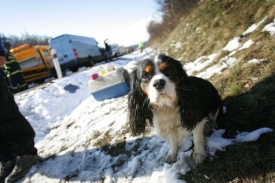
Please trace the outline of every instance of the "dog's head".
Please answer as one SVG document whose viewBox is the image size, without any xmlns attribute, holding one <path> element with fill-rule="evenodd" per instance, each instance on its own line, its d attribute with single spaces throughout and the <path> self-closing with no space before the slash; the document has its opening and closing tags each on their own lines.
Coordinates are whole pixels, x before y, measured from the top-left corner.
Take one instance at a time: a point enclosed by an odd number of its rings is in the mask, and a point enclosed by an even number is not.
<svg viewBox="0 0 275 183">
<path fill-rule="evenodd" d="M 199 99 L 190 79 L 187 75 L 183 68 L 182 64 L 178 61 L 172 58 L 165 55 L 159 55 L 152 59 L 146 59 L 140 62 L 137 69 L 131 73 L 131 91 L 128 98 L 129 119 L 131 128 L 134 134 L 139 134 L 144 131 L 147 119 L 152 125 L 152 120 L 153 114 L 150 108 L 159 107 L 157 108 L 166 107 L 174 107 L 179 106 L 181 111 L 185 110 L 187 113 L 182 113 L 181 118 L 185 117 L 185 122 L 181 124 L 189 126 L 188 122 L 190 117 L 195 115 L 182 116 L 189 112 L 189 108 L 196 105 L 200 105 Z M 190 109 L 190 112 L 195 111 Z M 192 124 L 190 128 L 194 126 Z"/>
<path fill-rule="evenodd" d="M 136 72 L 138 80 L 138 84 L 142 91 L 148 98 L 150 104 L 154 106 L 160 107 L 164 107 L 166 106 L 170 107 L 174 106 L 177 101 L 177 94 L 176 90 L 180 85 L 181 80 L 187 77 L 187 76 L 183 69 L 181 63 L 167 56 L 163 55 L 158 55 L 160 56 L 156 56 L 154 60 L 148 59 L 144 60 L 137 69 Z"/>
</svg>

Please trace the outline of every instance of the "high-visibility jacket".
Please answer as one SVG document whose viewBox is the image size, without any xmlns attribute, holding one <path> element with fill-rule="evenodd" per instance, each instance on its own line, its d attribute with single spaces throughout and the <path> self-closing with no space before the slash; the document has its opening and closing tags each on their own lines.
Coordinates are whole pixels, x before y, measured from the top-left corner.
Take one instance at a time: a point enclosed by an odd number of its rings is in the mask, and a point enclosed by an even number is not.
<svg viewBox="0 0 275 183">
<path fill-rule="evenodd" d="M 139 48 L 142 48 L 143 46 L 143 42 L 139 42 Z"/>
<path fill-rule="evenodd" d="M 8 76 L 9 85 L 12 90 L 15 93 L 23 90 L 26 89 L 27 84 L 25 83 L 20 66 L 15 57 L 11 55 L 7 55 L 6 59 L 6 63 L 3 67 L 4 73 L 5 71 L 7 78 Z"/>
</svg>

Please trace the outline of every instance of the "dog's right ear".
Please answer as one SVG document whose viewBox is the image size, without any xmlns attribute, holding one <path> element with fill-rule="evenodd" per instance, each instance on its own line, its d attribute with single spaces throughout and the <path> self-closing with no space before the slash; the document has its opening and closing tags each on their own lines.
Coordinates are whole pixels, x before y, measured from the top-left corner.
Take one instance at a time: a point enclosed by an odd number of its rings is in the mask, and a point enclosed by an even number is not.
<svg viewBox="0 0 275 183">
<path fill-rule="evenodd" d="M 130 127 L 132 132 L 134 135 L 138 135 L 144 132 L 146 124 L 146 120 L 149 120 L 150 123 L 152 123 L 152 112 L 149 105 L 147 96 L 145 94 L 142 90 L 140 86 L 141 81 L 138 77 L 138 69 L 135 69 L 130 75 L 130 92 L 128 96 L 128 118 L 130 123 Z"/>
</svg>

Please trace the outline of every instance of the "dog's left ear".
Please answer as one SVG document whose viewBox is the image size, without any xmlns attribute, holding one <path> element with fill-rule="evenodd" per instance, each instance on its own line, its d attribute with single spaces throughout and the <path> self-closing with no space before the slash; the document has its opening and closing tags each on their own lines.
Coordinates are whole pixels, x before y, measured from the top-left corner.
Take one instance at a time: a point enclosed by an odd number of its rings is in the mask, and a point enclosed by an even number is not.
<svg viewBox="0 0 275 183">
<path fill-rule="evenodd" d="M 202 107 L 200 106 L 203 106 L 202 101 L 200 97 L 200 95 L 195 87 L 192 82 L 190 78 L 185 71 L 182 64 L 178 60 L 172 59 L 176 62 L 173 63 L 176 65 L 178 77 L 180 78 L 179 87 L 177 87 L 178 105 L 180 108 L 181 123 L 185 128 L 189 130 L 193 130 L 199 121 L 201 120 L 201 116 L 205 115 L 201 111 L 197 109 Z"/>
<path fill-rule="evenodd" d="M 134 135 L 138 135 L 144 132 L 146 124 L 146 120 L 148 120 L 152 125 L 152 112 L 150 109 L 149 103 L 147 97 L 140 87 L 140 82 L 141 82 L 138 78 L 138 69 L 135 69 L 130 75 L 131 80 L 130 81 L 130 92 L 128 96 L 128 111 L 129 109 L 128 116 L 131 130 Z"/>
</svg>

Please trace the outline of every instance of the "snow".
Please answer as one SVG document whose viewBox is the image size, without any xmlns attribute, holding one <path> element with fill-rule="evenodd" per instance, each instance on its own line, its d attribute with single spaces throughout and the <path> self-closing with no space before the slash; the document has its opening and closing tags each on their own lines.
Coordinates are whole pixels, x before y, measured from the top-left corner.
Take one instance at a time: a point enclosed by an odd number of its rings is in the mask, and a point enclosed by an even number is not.
<svg viewBox="0 0 275 183">
<path fill-rule="evenodd" d="M 241 40 L 241 38 L 240 37 L 236 37 L 229 42 L 228 43 L 223 49 L 225 51 L 229 51 L 230 52 L 235 50 L 239 48 Z"/>
<path fill-rule="evenodd" d="M 245 49 L 249 47 L 253 44 L 253 40 L 249 39 L 246 43 L 245 42 L 241 48 L 239 48 L 241 43 L 242 39 L 241 37 L 236 37 L 229 41 L 228 44 L 222 49 L 225 51 L 233 52 L 234 55 L 234 50 L 238 49 L 240 50 Z M 267 16 L 266 15 L 260 22 L 252 24 L 247 30 L 242 33 L 242 37 L 244 37 L 249 34 L 253 32 L 262 24 L 267 20 Z M 271 35 L 275 35 L 275 23 L 271 23 L 267 25 L 266 25 L 262 31 L 266 31 L 270 32 Z"/>
<path fill-rule="evenodd" d="M 251 64 L 259 64 L 261 62 L 257 59 L 251 59 L 253 60 L 249 60 L 248 63 Z"/>
<path fill-rule="evenodd" d="M 265 31 L 269 32 L 271 36 L 275 36 L 275 18 L 272 23 L 266 25 L 262 30 L 262 32 L 266 32 Z"/>
<path fill-rule="evenodd" d="M 152 57 L 156 51 L 152 49 L 147 49 L 143 53 L 135 52 L 118 58 L 111 62 L 98 64 L 92 68 L 86 69 L 82 68 L 79 72 L 71 74 L 61 79 L 56 79 L 37 87 L 15 95 L 15 99 L 21 112 L 29 121 L 36 132 L 35 143 L 39 153 L 45 160 L 41 163 L 33 166 L 24 178 L 19 181 L 24 183 L 35 182 L 49 182 L 53 183 L 70 182 L 77 182 L 132 183 L 154 182 L 165 183 L 181 183 L 185 182 L 180 176 L 191 170 L 194 165 L 191 157 L 193 140 L 192 136 L 182 140 L 182 148 L 178 152 L 177 162 L 170 164 L 164 163 L 164 158 L 169 149 L 169 145 L 152 130 L 148 135 L 135 137 L 123 132 L 127 124 L 127 95 L 102 101 L 96 101 L 88 89 L 88 81 L 91 75 L 109 67 L 124 68 L 131 72 L 139 61 L 146 57 Z M 273 129 L 263 127 L 251 132 L 241 132 L 233 139 L 222 138 L 226 129 L 216 129 L 207 139 L 207 144 L 211 157 L 214 158 L 216 151 L 226 151 L 226 146 L 232 145 L 236 143 L 244 143 L 257 140 L 261 134 L 273 131 Z M 197 76 L 207 79 L 212 77 L 214 73 L 221 74 L 223 70 L 227 69 L 238 63 L 236 58 L 229 56 L 223 58 L 217 63 L 213 63 L 217 53 L 208 56 L 204 56 L 183 66 L 189 74 L 198 71 Z M 240 44 L 240 38 L 234 38 L 225 48 L 232 51 L 238 51 Z M 222 111 L 226 112 L 225 106 Z"/>
<path fill-rule="evenodd" d="M 207 57 L 205 56 L 203 56 L 199 58 L 193 62 L 190 62 L 184 65 L 184 68 L 187 69 L 187 74 L 190 75 L 195 71 L 200 71 L 207 67 L 208 66 L 213 63 L 214 60 L 218 54 L 216 53 L 214 54 L 212 54 Z"/>
<path fill-rule="evenodd" d="M 259 138 L 261 134 L 266 133 L 274 131 L 273 130 L 269 128 L 261 128 L 259 129 L 249 133 L 247 132 L 243 132 L 237 135 L 236 140 L 239 142 L 247 142 L 259 140 L 257 139 Z"/>
<path fill-rule="evenodd" d="M 244 36 L 255 31 L 260 25 L 266 21 L 267 17 L 266 15 L 259 23 L 256 23 L 252 24 L 245 32 L 244 31 L 242 35 Z"/>
<path fill-rule="evenodd" d="M 180 42 L 175 43 L 177 44 L 173 44 L 173 43 L 169 45 L 172 46 L 173 46 L 177 49 L 181 47 L 182 45 L 182 43 Z"/>
<path fill-rule="evenodd" d="M 248 48 L 254 43 L 252 39 L 249 39 L 249 40 L 245 42 L 241 48 L 238 50 L 242 50 Z"/>
</svg>

